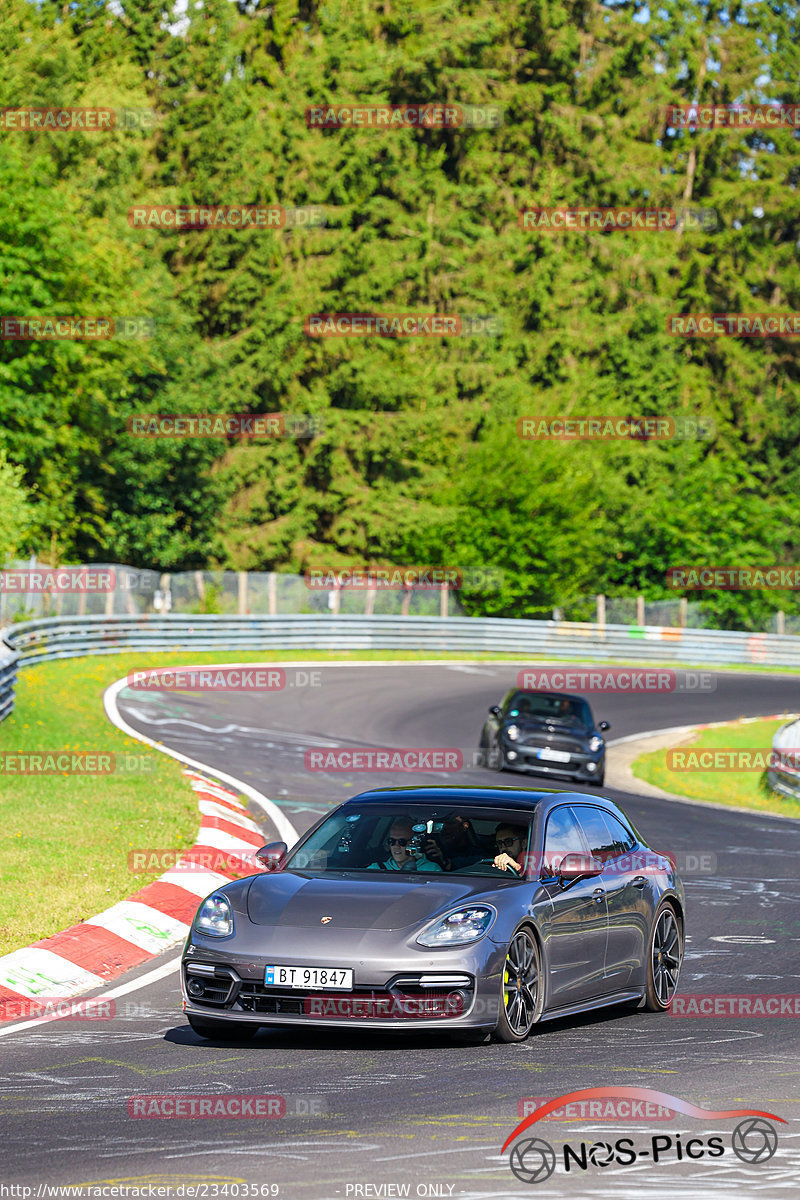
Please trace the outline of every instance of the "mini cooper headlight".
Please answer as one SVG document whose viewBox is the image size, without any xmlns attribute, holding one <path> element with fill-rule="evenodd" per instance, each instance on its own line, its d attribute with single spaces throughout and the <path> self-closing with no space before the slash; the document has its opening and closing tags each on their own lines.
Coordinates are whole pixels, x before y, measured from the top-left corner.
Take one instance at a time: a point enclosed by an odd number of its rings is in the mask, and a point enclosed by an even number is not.
<svg viewBox="0 0 800 1200">
<path fill-rule="evenodd" d="M 197 913 L 194 922 L 194 928 L 201 933 L 213 936 L 229 936 L 233 931 L 233 917 L 230 904 L 226 896 L 219 894 L 213 894 L 204 901 Z"/>
<path fill-rule="evenodd" d="M 602 747 L 603 743 L 602 738 L 594 734 L 589 741 L 589 748 L 591 752 L 597 752 Z"/>
<path fill-rule="evenodd" d="M 509 739 L 513 741 L 517 740 L 519 736 L 519 727 L 513 724 L 508 726 L 506 730 L 506 734 Z"/>
<path fill-rule="evenodd" d="M 492 925 L 496 915 L 495 911 L 487 906 L 476 906 L 458 910 L 438 919 L 424 930 L 417 939 L 418 943 L 424 946 L 437 947 L 452 945 L 463 945 L 476 941 L 484 935 Z"/>
</svg>

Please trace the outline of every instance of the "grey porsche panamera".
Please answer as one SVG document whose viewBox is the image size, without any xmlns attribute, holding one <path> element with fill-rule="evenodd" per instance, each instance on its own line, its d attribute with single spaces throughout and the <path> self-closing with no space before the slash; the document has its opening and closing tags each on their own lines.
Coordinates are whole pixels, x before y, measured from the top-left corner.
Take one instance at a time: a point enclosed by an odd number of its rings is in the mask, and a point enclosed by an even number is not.
<svg viewBox="0 0 800 1200">
<path fill-rule="evenodd" d="M 649 848 L 617 805 L 596 795 L 505 787 L 414 787 L 371 790 L 344 802 L 303 835 L 290 852 L 283 842 L 265 846 L 256 854 L 265 871 L 221 886 L 201 903 L 191 927 L 181 965 L 185 1015 L 195 1032 L 209 1038 L 249 1038 L 262 1026 L 350 1026 L 397 1030 L 441 1028 L 516 1042 L 525 1039 L 539 1022 L 628 1001 L 655 1012 L 666 1010 L 678 985 L 684 946 L 684 889 L 670 859 Z"/>
</svg>

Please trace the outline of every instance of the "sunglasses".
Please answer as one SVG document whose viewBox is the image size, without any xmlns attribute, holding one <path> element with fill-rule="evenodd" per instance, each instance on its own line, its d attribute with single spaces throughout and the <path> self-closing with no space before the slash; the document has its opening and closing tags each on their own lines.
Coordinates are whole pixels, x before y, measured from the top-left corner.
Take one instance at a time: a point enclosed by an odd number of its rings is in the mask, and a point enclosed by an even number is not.
<svg viewBox="0 0 800 1200">
<path fill-rule="evenodd" d="M 512 846 L 516 842 L 520 840 L 520 838 L 516 836 L 503 839 L 497 839 L 496 844 L 497 849 L 503 849 Z"/>
<path fill-rule="evenodd" d="M 388 837 L 387 841 L 389 846 L 394 845 L 398 845 L 405 848 L 411 839 L 409 838 L 398 838 Z"/>
</svg>

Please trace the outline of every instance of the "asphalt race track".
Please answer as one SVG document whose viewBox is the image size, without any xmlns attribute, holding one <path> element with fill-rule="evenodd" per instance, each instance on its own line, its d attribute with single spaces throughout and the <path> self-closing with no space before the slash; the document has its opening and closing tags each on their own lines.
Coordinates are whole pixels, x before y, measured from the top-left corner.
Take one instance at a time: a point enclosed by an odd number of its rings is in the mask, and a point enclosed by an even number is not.
<svg viewBox="0 0 800 1200">
<path fill-rule="evenodd" d="M 619 1009 L 542 1025 L 523 1045 L 457 1044 L 445 1034 L 393 1036 L 348 1030 L 265 1030 L 249 1045 L 205 1043 L 182 1018 L 176 971 L 117 997 L 114 1020 L 58 1020 L 2 1036 L 3 1176 L 7 1183 L 34 1186 L 96 1183 L 181 1184 L 229 1184 L 276 1185 L 271 1193 L 290 1200 L 391 1196 L 524 1197 L 789 1197 L 798 1195 L 799 1022 L 789 1017 L 680 1019 Z M 517 679 L 514 663 L 313 665 L 315 687 L 287 668 L 287 688 L 278 693 L 121 693 L 120 713 L 139 732 L 253 785 L 278 804 L 300 833 L 332 804 L 369 787 L 400 783 L 526 783 L 523 776 L 493 774 L 471 765 L 453 775 L 322 774 L 305 769 L 305 752 L 318 747 L 457 747 L 472 754 L 486 711 Z M 657 849 L 716 856 L 715 870 L 686 872 L 688 945 L 679 994 L 796 994 L 800 969 L 800 822 L 607 791 Z M 518 1104 L 523 1097 L 554 1097 L 572 1090 L 615 1085 L 647 1087 L 710 1109 L 754 1108 L 781 1115 L 778 1150 L 768 1162 L 743 1163 L 731 1150 L 735 1119 L 545 1120 L 530 1131 L 554 1145 L 559 1163 L 548 1181 L 528 1185 L 514 1177 L 500 1148 L 519 1121 Z M 713 677 L 714 691 L 590 697 L 597 718 L 611 721 L 610 738 L 691 723 L 800 710 L 798 678 L 725 673 Z M 274 1120 L 135 1119 L 128 1116 L 129 1096 L 175 1094 L 276 1094 L 285 1098 L 286 1115 Z M 634 1165 L 592 1165 L 565 1173 L 560 1145 L 605 1142 L 631 1136 L 639 1155 Z M 722 1135 L 724 1155 L 677 1159 L 677 1135 L 684 1140 Z M 653 1162 L 652 1137 L 674 1140 Z"/>
</svg>

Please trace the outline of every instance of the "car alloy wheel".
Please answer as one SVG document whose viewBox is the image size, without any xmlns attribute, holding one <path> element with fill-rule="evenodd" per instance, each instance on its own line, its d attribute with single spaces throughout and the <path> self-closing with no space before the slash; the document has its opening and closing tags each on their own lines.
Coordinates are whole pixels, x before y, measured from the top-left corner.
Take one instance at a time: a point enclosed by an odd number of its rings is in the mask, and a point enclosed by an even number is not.
<svg viewBox="0 0 800 1200">
<path fill-rule="evenodd" d="M 517 1042 L 525 1039 L 540 1016 L 543 1003 L 540 957 L 538 946 L 530 929 L 521 928 L 514 935 L 507 950 L 502 976 L 501 1009 L 495 1035 L 500 1040 L 506 1042 Z"/>
<path fill-rule="evenodd" d="M 647 992 L 644 1006 L 651 1011 L 662 1011 L 667 1008 L 676 991 L 683 957 L 683 943 L 682 928 L 674 910 L 669 904 L 662 904 L 656 913 L 650 944 L 647 969 Z"/>
</svg>

